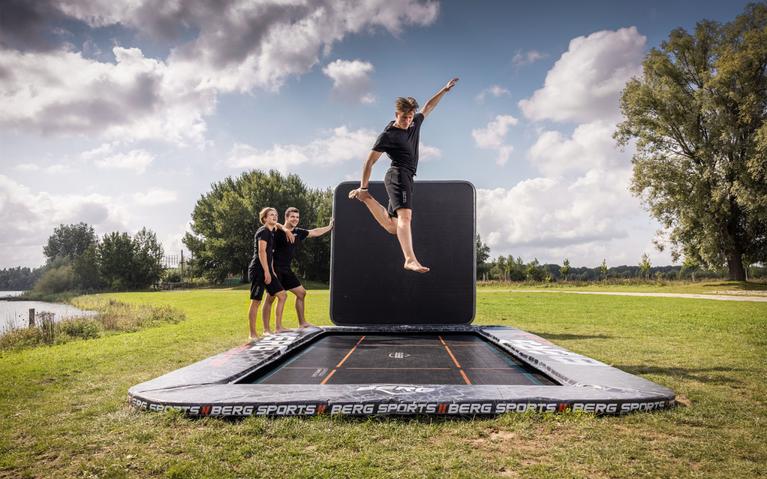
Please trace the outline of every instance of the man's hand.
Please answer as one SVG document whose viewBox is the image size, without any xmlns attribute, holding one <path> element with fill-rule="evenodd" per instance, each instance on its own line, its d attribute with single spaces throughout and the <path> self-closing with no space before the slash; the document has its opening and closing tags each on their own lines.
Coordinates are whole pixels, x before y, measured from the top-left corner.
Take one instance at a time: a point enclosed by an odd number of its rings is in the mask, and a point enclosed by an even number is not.
<svg viewBox="0 0 767 479">
<path fill-rule="evenodd" d="M 459 80 L 459 78 L 454 78 L 450 80 L 443 89 L 445 91 L 450 91 L 455 85 Z"/>
<path fill-rule="evenodd" d="M 328 227 L 331 231 L 334 227 L 334 218 L 331 218 L 329 225 L 328 223 Z"/>
<path fill-rule="evenodd" d="M 270 273 L 267 271 L 265 271 L 264 274 L 264 280 L 266 285 L 268 285 L 271 283 L 272 279 Z"/>
<path fill-rule="evenodd" d="M 355 199 L 355 198 L 360 201 L 364 202 L 364 200 L 370 197 L 370 195 L 367 190 L 367 189 L 358 188 L 349 192 L 348 197 L 351 199 Z"/>
<path fill-rule="evenodd" d="M 286 229 L 284 229 L 284 232 L 288 241 L 291 243 L 294 243 L 295 241 L 295 235 L 290 231 Z"/>
</svg>

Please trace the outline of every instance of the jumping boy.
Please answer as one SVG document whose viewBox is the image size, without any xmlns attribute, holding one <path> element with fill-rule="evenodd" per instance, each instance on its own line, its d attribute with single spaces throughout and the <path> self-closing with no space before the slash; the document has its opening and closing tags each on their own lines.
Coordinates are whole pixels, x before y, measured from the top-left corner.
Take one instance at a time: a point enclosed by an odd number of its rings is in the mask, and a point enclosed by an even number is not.
<svg viewBox="0 0 767 479">
<path fill-rule="evenodd" d="M 305 299 L 307 292 L 296 275 L 291 268 L 291 263 L 301 242 L 307 238 L 320 237 L 333 229 L 333 220 L 327 226 L 308 230 L 296 227 L 300 220 L 300 211 L 294 207 L 289 207 L 285 212 L 285 216 L 283 229 L 276 229 L 274 233 L 274 270 L 283 288 L 292 293 L 296 296 L 295 306 L 300 329 L 314 326 L 305 320 Z M 265 321 L 269 320 L 273 298 L 269 296 L 264 302 L 262 314 Z M 294 240 L 290 241 L 288 233 L 292 233 Z"/>
<path fill-rule="evenodd" d="M 381 226 L 388 232 L 397 236 L 405 259 L 404 265 L 405 269 L 421 273 L 429 272 L 429 268 L 420 264 L 413 251 L 411 226 L 413 197 L 413 179 L 417 170 L 420 127 L 424 120 L 438 104 L 443 96 L 454 87 L 459 78 L 453 78 L 425 104 L 422 111 L 417 113 L 418 105 L 417 101 L 411 97 L 396 99 L 395 121 L 390 122 L 378 138 L 364 164 L 360 187 L 349 192 L 349 198 L 355 198 L 364 203 Z M 384 182 L 389 201 L 387 209 L 368 193 L 368 183 L 373 166 L 385 151 L 391 160 L 391 166 L 385 176 Z"/>
<path fill-rule="evenodd" d="M 251 281 L 249 317 L 250 339 L 254 340 L 259 338 L 256 328 L 256 322 L 259 306 L 265 290 L 271 300 L 276 295 L 278 302 L 276 310 L 275 331 L 279 333 L 287 330 L 282 327 L 282 317 L 287 295 L 279 280 L 274 272 L 273 263 L 274 235 L 278 219 L 278 214 L 276 209 L 269 207 L 260 210 L 259 219 L 263 226 L 258 229 L 254 238 L 254 254 L 249 266 L 249 276 Z M 272 334 L 268 317 L 263 315 L 264 334 Z"/>
</svg>

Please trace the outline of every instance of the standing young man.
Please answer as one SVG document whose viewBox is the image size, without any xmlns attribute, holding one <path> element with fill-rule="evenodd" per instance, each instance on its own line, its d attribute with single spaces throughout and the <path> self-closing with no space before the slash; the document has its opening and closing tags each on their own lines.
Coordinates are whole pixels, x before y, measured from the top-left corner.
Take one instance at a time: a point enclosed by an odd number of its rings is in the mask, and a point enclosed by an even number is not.
<svg viewBox="0 0 767 479">
<path fill-rule="evenodd" d="M 259 338 L 256 328 L 256 323 L 259 305 L 263 297 L 264 290 L 268 292 L 268 300 L 276 296 L 278 300 L 276 311 L 275 331 L 279 333 L 286 330 L 282 327 L 282 317 L 287 295 L 279 280 L 274 272 L 273 263 L 274 235 L 278 219 L 278 214 L 276 209 L 268 207 L 261 210 L 259 214 L 259 220 L 263 226 L 258 229 L 254 238 L 254 254 L 249 266 L 249 277 L 251 281 L 249 317 L 250 340 L 254 340 Z M 263 317 L 264 334 L 272 334 L 268 317 Z"/>
<path fill-rule="evenodd" d="M 420 127 L 423 121 L 437 105 L 443 96 L 454 87 L 459 78 L 453 78 L 425 104 L 423 110 L 417 113 L 418 105 L 417 101 L 411 97 L 396 99 L 395 121 L 390 122 L 378 138 L 364 165 L 360 187 L 349 192 L 349 198 L 356 198 L 364 203 L 381 226 L 388 232 L 397 236 L 405 258 L 404 269 L 422 273 L 428 272 L 429 268 L 420 264 L 413 251 L 411 226 L 413 197 L 413 179 L 417 170 Z M 367 192 L 368 184 L 373 166 L 383 153 L 387 153 L 392 162 L 384 181 L 389 201 L 386 209 Z"/>
<path fill-rule="evenodd" d="M 297 296 L 295 305 L 300 329 L 314 326 L 305 320 L 305 299 L 307 292 L 296 275 L 291 268 L 291 263 L 301 242 L 307 238 L 320 237 L 333 229 L 333 220 L 325 227 L 308 230 L 296 227 L 300 220 L 300 211 L 294 207 L 286 209 L 283 229 L 276 229 L 274 236 L 274 267 L 277 277 L 284 288 Z M 262 315 L 267 322 L 271 312 L 272 297 L 268 297 L 264 303 Z M 287 233 L 292 233 L 295 240 L 291 241 Z"/>
</svg>

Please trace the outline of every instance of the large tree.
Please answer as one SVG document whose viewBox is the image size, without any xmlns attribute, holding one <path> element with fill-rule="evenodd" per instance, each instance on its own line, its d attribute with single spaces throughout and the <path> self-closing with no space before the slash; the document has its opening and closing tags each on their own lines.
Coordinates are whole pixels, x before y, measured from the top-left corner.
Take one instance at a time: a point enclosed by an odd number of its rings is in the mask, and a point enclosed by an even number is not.
<svg viewBox="0 0 767 479">
<path fill-rule="evenodd" d="M 712 267 L 727 265 L 731 279 L 745 280 L 744 263 L 767 261 L 767 102 L 767 3 L 747 5 L 745 12 L 733 21 L 724 25 L 710 21 L 700 21 L 692 34 L 680 28 L 672 31 L 667 41 L 649 52 L 643 63 L 643 75 L 628 82 L 621 99 L 621 107 L 624 117 L 616 132 L 616 139 L 624 146 L 635 139 L 636 149 L 633 159 L 632 191 L 643 199 L 650 211 L 668 231 L 675 260 L 682 256 Z"/>
<path fill-rule="evenodd" d="M 62 224 L 55 228 L 53 233 L 49 238 L 43 249 L 45 255 L 49 262 L 57 258 L 66 258 L 70 260 L 74 260 L 83 254 L 87 249 L 96 245 L 97 239 L 93 227 L 81 222 L 82 223 L 66 225 Z"/>
<path fill-rule="evenodd" d="M 242 174 L 235 178 L 229 177 L 220 182 L 211 185 L 211 191 L 203 195 L 197 202 L 192 214 L 191 233 L 186 234 L 183 241 L 193 254 L 199 270 L 203 271 L 210 279 L 221 281 L 230 273 L 240 274 L 243 281 L 247 280 L 247 269 L 253 254 L 253 240 L 256 230 L 261 226 L 257 215 L 261 209 L 268 206 L 276 208 L 282 222 L 282 215 L 289 206 L 296 206 L 301 212 L 301 226 L 310 228 L 315 226 L 316 216 L 315 205 L 309 200 L 309 190 L 297 175 L 284 176 L 276 171 L 265 172 L 254 170 Z"/>
</svg>

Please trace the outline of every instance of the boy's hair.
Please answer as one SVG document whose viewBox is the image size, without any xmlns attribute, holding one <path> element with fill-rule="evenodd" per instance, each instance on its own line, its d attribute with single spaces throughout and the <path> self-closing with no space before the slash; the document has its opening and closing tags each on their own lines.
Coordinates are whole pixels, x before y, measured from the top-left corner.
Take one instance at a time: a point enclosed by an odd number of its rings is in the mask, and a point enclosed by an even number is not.
<svg viewBox="0 0 767 479">
<path fill-rule="evenodd" d="M 415 98 L 411 97 L 398 97 L 395 102 L 395 110 L 406 114 L 417 110 L 419 106 Z"/>
<path fill-rule="evenodd" d="M 285 210 L 284 217 L 287 219 L 290 214 L 293 213 L 300 213 L 299 209 L 295 207 L 290 207 Z"/>
<path fill-rule="evenodd" d="M 266 216 L 267 216 L 269 212 L 273 210 L 276 214 L 277 210 L 275 208 L 271 207 L 265 207 L 260 211 L 259 215 L 259 219 L 261 224 L 265 224 L 266 220 Z"/>
</svg>

